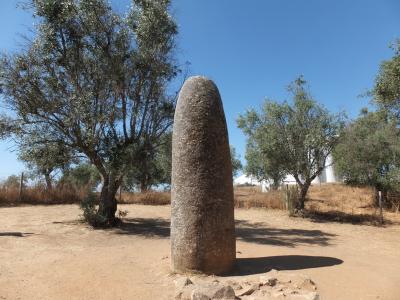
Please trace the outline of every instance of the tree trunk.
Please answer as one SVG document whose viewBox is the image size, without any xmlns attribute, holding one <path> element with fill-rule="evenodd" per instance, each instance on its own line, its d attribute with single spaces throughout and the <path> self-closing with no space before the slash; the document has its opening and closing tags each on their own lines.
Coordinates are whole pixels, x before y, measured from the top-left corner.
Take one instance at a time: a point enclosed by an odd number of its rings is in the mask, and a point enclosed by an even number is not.
<svg viewBox="0 0 400 300">
<path fill-rule="evenodd" d="M 51 174 L 46 172 L 44 175 L 45 179 L 46 185 L 47 190 L 51 190 L 52 188 L 52 183 L 50 175 Z"/>
<path fill-rule="evenodd" d="M 116 194 L 120 185 L 120 180 L 110 180 L 110 178 L 103 179 L 103 184 L 100 196 L 99 205 L 97 214 L 99 218 L 99 225 L 110 226 L 115 225 L 116 221 L 115 214 L 117 209 L 117 205 Z"/>
<path fill-rule="evenodd" d="M 307 193 L 309 188 L 311 184 L 311 182 L 307 181 L 305 183 L 300 186 L 300 189 L 298 201 L 296 205 L 296 208 L 300 210 L 303 210 L 305 207 L 305 202 Z"/>
<path fill-rule="evenodd" d="M 147 192 L 150 188 L 150 184 L 149 175 L 145 174 L 144 174 L 140 180 L 140 190 L 142 193 Z"/>
<path fill-rule="evenodd" d="M 144 180 L 140 182 L 140 191 L 143 193 L 148 191 L 148 186 L 147 184 Z"/>
<path fill-rule="evenodd" d="M 375 186 L 374 189 L 374 205 L 375 207 L 379 207 L 379 192 L 380 188 L 379 186 Z"/>
</svg>

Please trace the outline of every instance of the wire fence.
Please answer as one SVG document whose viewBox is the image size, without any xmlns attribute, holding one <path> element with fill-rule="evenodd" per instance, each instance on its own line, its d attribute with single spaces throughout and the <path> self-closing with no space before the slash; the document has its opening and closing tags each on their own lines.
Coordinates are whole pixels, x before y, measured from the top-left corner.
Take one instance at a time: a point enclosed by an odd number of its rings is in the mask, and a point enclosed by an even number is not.
<svg viewBox="0 0 400 300">
<path fill-rule="evenodd" d="M 390 206 L 397 214 L 400 210 L 400 192 L 387 192 L 386 197 L 386 201 L 388 206 Z"/>
</svg>

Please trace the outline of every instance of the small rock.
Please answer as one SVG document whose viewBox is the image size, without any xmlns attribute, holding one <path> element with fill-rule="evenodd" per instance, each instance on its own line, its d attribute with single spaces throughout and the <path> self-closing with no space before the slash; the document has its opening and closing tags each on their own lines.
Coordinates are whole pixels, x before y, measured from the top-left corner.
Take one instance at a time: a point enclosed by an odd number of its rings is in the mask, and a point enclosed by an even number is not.
<svg viewBox="0 0 400 300">
<path fill-rule="evenodd" d="M 316 292 L 312 292 L 312 293 L 301 294 L 291 295 L 286 299 L 291 300 L 318 300 L 320 299 L 318 294 Z"/>
<path fill-rule="evenodd" d="M 175 289 L 175 299 L 184 300 L 189 300 L 191 296 L 191 292 L 193 291 L 194 287 L 193 283 L 192 282 L 189 278 L 185 277 L 182 277 L 175 280 L 174 279 Z"/>
<path fill-rule="evenodd" d="M 309 278 L 305 278 L 298 286 L 300 289 L 310 291 L 315 291 L 317 289 L 315 283 Z"/>
<path fill-rule="evenodd" d="M 189 300 L 191 299 L 191 295 L 195 287 L 193 284 L 183 287 L 181 290 L 177 290 L 175 294 L 175 299 L 178 300 Z"/>
<path fill-rule="evenodd" d="M 194 300 L 210 300 L 212 299 L 207 296 L 195 290 L 193 292 L 192 290 L 191 298 L 189 299 Z"/>
<path fill-rule="evenodd" d="M 247 296 L 252 294 L 259 289 L 259 284 L 253 284 L 251 285 L 244 288 L 243 287 L 243 291 L 240 291 L 239 297 L 240 296 Z"/>
<path fill-rule="evenodd" d="M 230 285 L 235 291 L 243 289 L 242 285 L 237 282 L 232 280 L 228 280 L 227 282 L 226 280 L 226 284 Z"/>
<path fill-rule="evenodd" d="M 186 286 L 194 283 L 187 277 L 181 277 L 176 279 L 175 278 L 174 282 L 176 289 L 181 289 Z"/>
<path fill-rule="evenodd" d="M 261 276 L 260 277 L 260 284 L 263 285 L 274 286 L 276 285 L 278 281 L 276 277 L 268 275 L 263 275 Z"/>
<path fill-rule="evenodd" d="M 280 275 L 279 271 L 272 269 L 272 270 L 260 276 L 260 281 L 261 285 L 275 286 L 277 284 L 278 280 L 278 276 Z"/>
<path fill-rule="evenodd" d="M 232 287 L 228 285 L 216 284 L 206 284 L 208 285 L 196 286 L 195 288 L 192 292 L 191 296 L 191 300 L 206 300 L 210 299 L 215 300 L 213 299 L 234 300 L 236 299 L 235 293 Z"/>
</svg>

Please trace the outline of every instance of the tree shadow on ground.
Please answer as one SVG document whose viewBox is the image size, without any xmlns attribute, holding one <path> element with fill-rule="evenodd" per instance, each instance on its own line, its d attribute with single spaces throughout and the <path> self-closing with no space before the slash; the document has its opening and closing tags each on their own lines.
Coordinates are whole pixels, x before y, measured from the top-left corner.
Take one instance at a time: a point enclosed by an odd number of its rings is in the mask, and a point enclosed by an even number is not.
<svg viewBox="0 0 400 300">
<path fill-rule="evenodd" d="M 236 233 L 237 239 L 246 242 L 278 246 L 295 247 L 299 245 L 309 245 L 330 246 L 330 240 L 336 236 L 335 234 L 324 232 L 320 230 L 289 229 L 272 228 L 268 228 L 266 224 L 261 222 L 253 223 L 243 220 L 236 220 Z"/>
<path fill-rule="evenodd" d="M 364 225 L 379 226 L 381 225 L 380 218 L 379 214 L 353 214 L 335 210 L 327 211 L 306 210 L 304 213 L 304 216 L 314 222 L 323 223 L 333 222 L 336 223 L 346 223 L 356 225 Z M 395 223 L 390 220 L 384 218 L 384 224 L 389 225 Z"/>
<path fill-rule="evenodd" d="M 157 218 L 124 218 L 115 230 L 115 233 L 119 234 L 128 235 L 138 235 L 148 237 L 166 238 L 170 236 L 170 221 L 168 220 Z"/>
<path fill-rule="evenodd" d="M 0 232 L 0 238 L 1 236 L 16 237 L 24 237 L 32 235 L 34 235 L 34 233 L 16 232 Z"/>
<path fill-rule="evenodd" d="M 237 239 L 247 242 L 261 244 L 265 244 L 279 246 L 294 247 L 298 245 L 315 245 L 326 246 L 330 245 L 329 240 L 336 236 L 336 235 L 317 230 L 288 229 L 268 228 L 265 223 L 253 223 L 242 220 L 236 220 L 236 235 Z M 124 218 L 119 225 L 112 230 L 117 234 L 126 235 L 137 235 L 152 238 L 168 238 L 170 235 L 170 221 L 166 219 L 156 218 Z"/>
<path fill-rule="evenodd" d="M 259 257 L 249 258 L 237 258 L 236 263 L 235 269 L 231 275 L 240 276 L 264 273 L 270 271 L 271 269 L 282 270 L 297 270 L 332 266 L 342 264 L 343 260 L 333 257 L 315 256 L 293 255 L 284 255 L 282 256 Z"/>
<path fill-rule="evenodd" d="M 58 221 L 53 221 L 52 224 L 71 225 L 73 225 L 84 224 L 85 222 L 86 221 L 79 219 L 72 219 L 74 220 Z"/>
</svg>

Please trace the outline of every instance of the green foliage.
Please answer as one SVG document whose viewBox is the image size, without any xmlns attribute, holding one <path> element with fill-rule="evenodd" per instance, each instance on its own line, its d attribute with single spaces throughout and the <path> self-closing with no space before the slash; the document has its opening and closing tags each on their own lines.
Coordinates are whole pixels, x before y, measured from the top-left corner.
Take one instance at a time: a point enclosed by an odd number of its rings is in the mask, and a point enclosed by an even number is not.
<svg viewBox="0 0 400 300">
<path fill-rule="evenodd" d="M 76 155 L 84 155 L 99 171 L 104 183 L 98 212 L 107 216 L 111 224 L 116 210 L 115 194 L 130 167 L 126 161 L 139 166 L 143 149 L 156 148 L 160 143 L 162 135 L 171 127 L 176 97 L 167 95 L 168 84 L 179 72 L 174 56 L 175 40 L 177 27 L 169 12 L 169 0 L 133 0 L 131 9 L 123 16 L 114 12 L 107 0 L 32 0 L 31 7 L 37 19 L 36 35 L 26 49 L 13 55 L 2 55 L 0 62 L 0 90 L 7 108 L 11 111 L 6 126 L 0 125 L 0 130 L 13 128 L 13 135 L 20 141 L 28 140 L 40 144 L 61 144 Z"/>
<path fill-rule="evenodd" d="M 304 203 L 307 191 L 311 183 L 324 169 L 326 159 L 337 143 L 339 131 L 344 125 L 343 114 L 332 114 L 320 105 L 315 102 L 306 87 L 306 82 L 300 77 L 287 87 L 293 98 L 293 103 L 284 102 L 281 104 L 267 99 L 259 113 L 253 109 L 248 111 L 245 115 L 239 116 L 238 125 L 248 137 L 247 155 L 250 159 L 249 171 L 256 173 L 255 175 L 268 177 L 276 180 L 286 174 L 292 175 L 300 187 L 299 200 L 299 208 L 304 208 Z"/>
<path fill-rule="evenodd" d="M 340 143 L 336 147 L 334 153 L 334 157 L 336 169 L 346 182 L 353 184 L 369 185 L 383 191 L 394 190 L 398 190 L 400 181 L 399 165 L 400 153 L 400 133 L 395 121 L 387 121 L 384 113 L 380 112 L 364 112 L 358 119 L 353 122 L 345 129 L 341 135 Z"/>
<path fill-rule="evenodd" d="M 52 188 L 52 173 L 58 169 L 65 170 L 73 160 L 71 152 L 61 143 L 51 143 L 43 144 L 34 142 L 35 139 L 32 135 L 30 139 L 21 140 L 19 144 L 19 151 L 18 156 L 20 160 L 24 161 L 30 170 L 32 170 L 34 175 L 44 176 L 48 190 Z"/>
<path fill-rule="evenodd" d="M 242 164 L 239 157 L 236 153 L 236 149 L 232 146 L 230 146 L 230 151 L 232 167 L 232 176 L 235 177 L 236 177 L 238 173 L 242 168 Z"/>
<path fill-rule="evenodd" d="M 124 218 L 128 215 L 128 211 L 126 210 L 118 210 L 118 216 L 120 219 Z"/>
<path fill-rule="evenodd" d="M 400 177 L 399 165 L 400 143 L 400 133 L 398 128 L 400 113 L 400 40 L 393 45 L 394 55 L 391 59 L 382 62 L 379 72 L 376 78 L 375 84 L 370 94 L 373 98 L 374 103 L 378 106 L 379 110 L 376 112 L 370 112 L 366 109 L 362 110 L 360 116 L 345 129 L 341 135 L 341 139 L 334 152 L 335 167 L 337 171 L 347 183 L 352 184 L 373 186 L 376 190 L 382 190 L 385 196 L 387 191 L 399 191 Z"/>
<path fill-rule="evenodd" d="M 398 119 L 400 116 L 400 39 L 392 47 L 394 51 L 394 56 L 389 60 L 382 62 L 378 75 L 377 74 L 375 85 L 372 91 L 373 100 L 379 105 L 381 109 L 392 114 Z"/>
<path fill-rule="evenodd" d="M 60 180 L 60 184 L 69 184 L 77 188 L 86 188 L 92 191 L 98 186 L 101 180 L 100 174 L 96 168 L 92 164 L 86 163 L 82 163 L 69 170 L 64 173 Z"/>
<path fill-rule="evenodd" d="M 16 131 L 13 125 L 12 124 L 11 118 L 5 115 L 1 114 L 0 115 L 0 139 L 5 139 L 10 137 L 14 131 Z M 0 92 L 1 94 L 1 89 Z"/>
<path fill-rule="evenodd" d="M 8 189 L 19 189 L 20 185 L 21 177 L 17 175 L 11 175 L 7 177 L 1 184 L 2 187 Z M 28 178 L 24 177 L 23 185 L 26 185 L 27 181 L 27 179 Z"/>
<path fill-rule="evenodd" d="M 155 148 L 154 145 L 149 144 L 142 148 L 142 150 L 137 152 L 138 158 L 131 164 L 126 177 L 124 180 L 123 189 L 132 191 L 139 188 L 142 192 L 148 190 L 153 186 L 163 184 L 169 185 L 171 183 L 172 147 L 172 132 L 168 132 L 161 136 L 159 145 Z"/>
<path fill-rule="evenodd" d="M 275 160 L 274 157 L 267 157 L 258 147 L 256 142 L 250 138 L 249 138 L 247 142 L 246 153 L 245 157 L 247 162 L 245 169 L 246 174 L 250 174 L 255 177 L 260 181 L 271 181 L 272 183 L 271 187 L 275 190 L 279 187 L 286 174 L 284 170 L 279 167 L 279 161 Z"/>
<path fill-rule="evenodd" d="M 98 213 L 97 210 L 96 206 L 98 202 L 98 198 L 94 192 L 89 192 L 85 198 L 84 198 L 80 204 L 80 207 L 83 212 L 82 216 L 84 221 L 91 225 L 95 227 L 97 227 L 101 226 L 107 222 L 106 217 L 103 215 Z"/>
<path fill-rule="evenodd" d="M 157 150 L 156 155 L 156 161 L 160 173 L 159 178 L 157 184 L 164 184 L 171 185 L 172 158 L 172 131 L 165 134 L 161 137 L 161 143 Z"/>
</svg>

